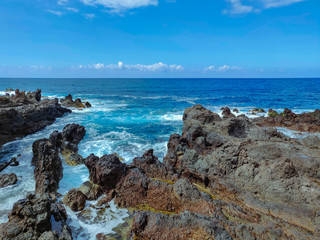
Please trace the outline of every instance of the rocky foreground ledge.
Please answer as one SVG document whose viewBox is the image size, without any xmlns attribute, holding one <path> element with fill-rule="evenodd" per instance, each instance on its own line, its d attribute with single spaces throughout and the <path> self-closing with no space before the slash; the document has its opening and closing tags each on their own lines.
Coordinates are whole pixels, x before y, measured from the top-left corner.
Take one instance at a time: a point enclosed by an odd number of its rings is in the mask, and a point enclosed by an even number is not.
<svg viewBox="0 0 320 240">
<path fill-rule="evenodd" d="M 130 214 L 125 223 L 114 229 L 116 233 L 107 235 L 97 233 L 97 239 L 275 239 L 320 239 L 320 138 L 313 135 L 300 140 L 287 137 L 273 128 L 260 127 L 244 116 L 237 117 L 229 115 L 223 118 L 198 104 L 185 110 L 183 118 L 184 123 L 182 135 L 173 134 L 168 143 L 168 151 L 162 163 L 153 154 L 152 150 L 147 151 L 142 157 L 135 158 L 130 165 L 124 163 L 115 155 L 105 155 L 99 158 L 92 154 L 82 160 L 90 172 L 90 181 L 85 183 L 78 189 L 73 189 L 64 196 L 63 202 L 80 216 L 88 214 L 85 208 L 86 201 L 100 199 L 94 207 L 99 209 L 113 200 L 119 207 L 128 209 Z M 25 239 L 26 231 L 30 236 L 53 237 L 44 239 L 70 239 L 70 231 L 64 223 L 66 218 L 62 206 L 54 201 L 52 206 L 59 206 L 59 214 L 55 214 L 51 208 L 50 212 L 56 219 L 48 224 L 48 209 L 45 216 L 35 208 L 37 201 L 44 201 L 37 194 L 55 196 L 57 184 L 61 178 L 61 161 L 57 153 L 67 151 L 72 153 L 67 156 L 77 155 L 77 145 L 86 132 L 79 125 L 68 126 L 62 133 L 53 133 L 49 139 L 40 140 L 34 143 L 34 152 L 35 176 L 37 185 L 36 194 L 20 202 L 16 203 L 9 217 L 9 222 L 0 226 L 0 239 Z M 53 227 L 55 221 L 60 221 L 67 237 L 58 233 Z M 20 227 L 30 222 L 29 227 Z M 42 227 L 42 218 L 46 224 Z M 50 201 L 56 199 L 51 196 Z M 50 189 L 46 191 L 37 189 Z"/>
<path fill-rule="evenodd" d="M 63 176 L 63 171 L 62 162 L 59 156 L 60 152 L 67 149 L 76 153 L 78 149 L 77 145 L 81 141 L 85 134 L 85 128 L 76 124 L 70 124 L 65 127 L 62 132 L 55 131 L 50 135 L 49 139 L 41 139 L 33 143 L 33 155 L 32 164 L 35 166 L 34 175 L 36 183 L 36 188 L 34 194 L 29 194 L 23 199 L 15 203 L 9 217 L 9 222 L 0 225 L 0 239 L 5 240 L 15 239 L 24 240 L 72 240 L 72 236 L 70 228 L 66 225 L 67 215 L 65 209 L 57 200 L 59 196 L 57 192 L 59 187 L 59 183 Z"/>
</svg>

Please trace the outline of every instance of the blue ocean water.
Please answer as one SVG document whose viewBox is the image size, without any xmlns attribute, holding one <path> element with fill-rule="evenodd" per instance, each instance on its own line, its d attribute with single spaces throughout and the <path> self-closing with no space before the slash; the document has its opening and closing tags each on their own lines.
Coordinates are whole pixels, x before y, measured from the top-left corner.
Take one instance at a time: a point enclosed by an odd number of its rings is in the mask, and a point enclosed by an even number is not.
<svg viewBox="0 0 320 240">
<path fill-rule="evenodd" d="M 58 97 L 63 97 L 70 93 L 75 98 L 79 97 L 92 103 L 92 108 L 81 110 L 74 109 L 73 113 L 67 115 L 57 120 L 54 124 L 39 132 L 3 146 L 0 150 L 1 161 L 21 153 L 20 166 L 6 169 L 7 172 L 14 172 L 20 177 L 17 185 L 0 190 L 0 223 L 6 221 L 8 212 L 14 202 L 24 197 L 28 191 L 34 191 L 33 169 L 30 165 L 32 154 L 31 148 L 33 141 L 48 136 L 54 130 L 61 130 L 66 124 L 74 122 L 85 126 L 87 133 L 84 140 L 79 144 L 79 152 L 85 157 L 91 153 L 100 156 L 116 152 L 127 161 L 131 161 L 134 157 L 141 156 L 145 150 L 153 148 L 157 157 L 162 159 L 166 152 L 166 143 L 172 133 L 181 133 L 182 125 L 182 116 L 185 109 L 195 104 L 200 104 L 220 114 L 220 108 L 226 106 L 239 109 L 241 113 L 249 114 L 249 110 L 258 107 L 267 110 L 271 108 L 280 111 L 287 107 L 298 113 L 301 112 L 312 111 L 320 107 L 320 79 L 0 79 L 0 95 L 7 88 L 17 88 L 29 91 L 33 91 L 40 87 L 44 96 L 49 98 Z M 79 187 L 83 181 L 88 180 L 88 170 L 83 166 L 71 167 L 64 164 L 64 176 L 61 182 L 59 191 L 64 194 L 72 188 Z M 78 221 L 75 214 L 68 211 L 73 220 L 73 225 L 79 230 L 76 239 L 90 239 L 96 229 L 89 224 Z M 115 218 L 113 224 L 119 223 L 119 218 Z M 112 226 L 110 218 L 107 226 Z M 123 216 L 122 212 L 119 216 Z"/>
</svg>

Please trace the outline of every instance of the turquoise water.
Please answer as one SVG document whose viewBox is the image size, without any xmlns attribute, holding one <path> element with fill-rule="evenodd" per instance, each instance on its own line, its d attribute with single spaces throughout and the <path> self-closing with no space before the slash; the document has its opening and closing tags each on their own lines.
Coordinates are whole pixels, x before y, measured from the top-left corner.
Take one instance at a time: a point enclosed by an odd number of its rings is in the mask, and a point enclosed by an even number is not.
<svg viewBox="0 0 320 240">
<path fill-rule="evenodd" d="M 33 141 L 48 136 L 54 130 L 61 130 L 66 124 L 74 122 L 85 126 L 87 133 L 84 139 L 79 145 L 80 153 L 85 157 L 91 153 L 99 156 L 116 152 L 127 161 L 131 161 L 135 157 L 140 156 L 145 150 L 153 148 L 157 156 L 162 159 L 166 152 L 166 143 L 172 133 L 181 133 L 183 111 L 188 107 L 199 103 L 220 114 L 220 107 L 227 106 L 240 109 L 240 114 L 244 113 L 252 117 L 248 112 L 256 107 L 267 109 L 282 110 L 287 107 L 298 113 L 308 111 L 312 111 L 320 107 L 320 79 L 0 79 L 0 95 L 7 88 L 16 88 L 33 91 L 38 88 L 42 89 L 43 95 L 48 98 L 63 97 L 70 93 L 75 97 L 79 97 L 92 103 L 92 108 L 81 110 L 76 109 L 71 113 L 57 120 L 54 124 L 39 132 L 17 141 L 7 144 L 0 149 L 0 161 L 8 159 L 21 153 L 20 166 L 7 168 L 4 172 L 14 172 L 20 177 L 17 185 L 0 190 L 0 223 L 7 220 L 7 215 L 14 202 L 24 197 L 29 192 L 34 190 L 33 169 L 30 165 L 32 154 L 31 148 Z M 82 182 L 88 180 L 88 170 L 83 166 L 71 167 L 64 164 L 64 176 L 61 182 L 59 191 L 64 194 L 72 188 L 80 186 Z M 88 225 L 77 228 L 80 233 L 74 238 L 78 239 L 91 239 L 94 231 Z M 73 225 L 82 225 L 77 221 L 76 215 L 68 211 L 73 220 Z M 114 225 L 118 224 L 120 219 L 115 219 Z M 109 227 L 113 221 L 109 219 Z"/>
</svg>

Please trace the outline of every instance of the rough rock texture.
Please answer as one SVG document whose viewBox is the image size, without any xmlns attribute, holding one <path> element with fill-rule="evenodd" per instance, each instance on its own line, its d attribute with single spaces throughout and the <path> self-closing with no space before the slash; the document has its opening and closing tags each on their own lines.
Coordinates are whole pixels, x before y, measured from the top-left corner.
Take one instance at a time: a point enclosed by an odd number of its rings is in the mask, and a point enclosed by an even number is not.
<svg viewBox="0 0 320 240">
<path fill-rule="evenodd" d="M 69 95 L 64 98 L 60 99 L 60 101 L 62 105 L 63 106 L 67 107 L 84 108 L 88 108 L 92 107 L 90 103 L 88 102 L 82 102 L 80 98 L 77 99 L 73 101 L 72 95 L 69 94 Z"/>
<path fill-rule="evenodd" d="M 292 139 L 280 133 L 274 128 L 267 129 L 257 126 L 251 119 L 230 117 L 222 119 L 216 114 L 197 104 L 186 110 L 183 118 L 184 122 L 182 136 L 175 134 L 171 136 L 168 145 L 168 152 L 162 164 L 154 155 L 152 151 L 148 151 L 140 158 L 136 158 L 129 166 L 121 162 L 114 156 L 108 154 L 100 158 L 91 155 L 84 161 L 89 170 L 91 181 L 101 186 L 106 196 L 99 201 L 106 203 L 112 199 L 121 207 L 127 208 L 133 212 L 132 223 L 128 228 L 127 238 L 132 239 L 320 239 L 320 151 L 319 138 L 314 136 L 302 140 Z M 109 238 L 100 234 L 99 239 Z"/>
<path fill-rule="evenodd" d="M 19 164 L 19 162 L 18 162 L 16 157 L 12 157 L 10 161 L 5 161 L 0 163 L 0 172 L 1 172 L 9 166 L 18 166 Z"/>
<path fill-rule="evenodd" d="M 268 112 L 268 117 L 264 117 L 256 118 L 254 121 L 258 126 L 285 127 L 293 130 L 307 132 L 320 132 L 320 110 L 318 109 L 313 112 L 298 114 L 293 113 L 291 110 L 286 108 L 282 113 L 278 113 L 274 110 L 270 109 Z"/>
<path fill-rule="evenodd" d="M 12 173 L 10 174 L 4 174 L 0 175 L 0 188 L 3 188 L 8 186 L 13 185 L 17 183 L 17 178 L 16 174 Z"/>
<path fill-rule="evenodd" d="M 41 90 L 37 90 L 36 92 L 30 92 L 26 93 L 23 91 L 16 90 L 15 95 L 0 96 L 0 146 L 8 142 L 38 131 L 51 124 L 58 118 L 71 111 L 58 105 L 58 99 L 49 100 L 47 99 L 41 101 Z"/>
<path fill-rule="evenodd" d="M 57 201 L 57 190 L 63 174 L 62 162 L 59 156 L 59 152 L 62 146 L 72 146 L 77 149 L 77 145 L 83 136 L 84 128 L 76 124 L 66 126 L 61 134 L 56 131 L 52 133 L 48 139 L 41 139 L 33 143 L 33 156 L 32 163 L 35 167 L 34 173 L 36 182 L 35 194 L 29 194 L 26 198 L 15 203 L 9 217 L 9 222 L 0 225 L 0 239 L 6 240 L 13 239 L 20 240 L 35 239 L 48 239 L 71 240 L 72 236 L 69 228 L 66 223 L 67 217 L 64 207 Z M 71 127 L 73 130 L 69 131 Z M 77 129 L 80 131 L 73 131 Z"/>
<path fill-rule="evenodd" d="M 69 206 L 72 211 L 81 211 L 84 209 L 86 201 L 86 197 L 82 192 L 75 189 L 72 189 L 65 195 L 63 199 L 63 203 L 68 206 Z"/>
</svg>

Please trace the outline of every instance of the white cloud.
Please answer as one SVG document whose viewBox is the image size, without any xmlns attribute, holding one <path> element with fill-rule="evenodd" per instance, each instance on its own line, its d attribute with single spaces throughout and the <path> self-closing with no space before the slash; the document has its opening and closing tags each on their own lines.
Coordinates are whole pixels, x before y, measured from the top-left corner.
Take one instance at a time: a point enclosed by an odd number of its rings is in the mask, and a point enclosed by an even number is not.
<svg viewBox="0 0 320 240">
<path fill-rule="evenodd" d="M 242 2 L 242 0 L 226 0 L 231 3 L 231 8 L 228 10 L 224 10 L 223 13 L 226 14 L 242 14 L 249 13 L 257 11 L 253 6 L 245 5 Z"/>
<path fill-rule="evenodd" d="M 50 66 L 37 65 L 33 65 L 29 67 L 33 70 L 52 70 L 52 67 Z"/>
<path fill-rule="evenodd" d="M 54 15 L 61 16 L 64 14 L 60 11 L 50 10 L 48 10 L 46 11 Z"/>
<path fill-rule="evenodd" d="M 205 71 L 211 71 L 215 70 L 215 66 L 210 66 L 206 68 L 205 67 Z"/>
<path fill-rule="evenodd" d="M 219 67 L 211 66 L 210 66 L 204 69 L 206 71 L 214 71 L 219 72 L 234 71 L 239 71 L 243 68 L 236 66 L 234 66 L 224 65 Z"/>
<path fill-rule="evenodd" d="M 296 3 L 301 2 L 306 0 L 257 0 L 253 1 L 245 0 L 224 0 L 230 3 L 230 8 L 223 11 L 224 14 L 229 14 L 234 15 L 239 14 L 243 14 L 255 12 L 259 12 L 264 9 L 279 7 L 287 6 Z"/>
<path fill-rule="evenodd" d="M 68 7 L 65 9 L 71 12 L 79 12 L 79 10 L 75 8 L 69 7 Z"/>
<path fill-rule="evenodd" d="M 89 19 L 93 19 L 95 16 L 96 15 L 91 13 L 89 14 L 83 14 L 85 18 Z"/>
<path fill-rule="evenodd" d="M 301 2 L 305 0 L 262 0 L 263 3 L 265 8 L 279 7 L 286 6 L 291 4 Z"/>
<path fill-rule="evenodd" d="M 79 0 L 82 2 L 87 5 L 95 6 L 100 5 L 112 10 L 114 12 L 119 12 L 135 8 L 150 6 L 157 6 L 158 4 L 158 0 Z"/>
<path fill-rule="evenodd" d="M 180 71 L 184 69 L 182 65 L 178 65 L 174 64 L 171 65 L 165 64 L 161 62 L 153 64 L 148 65 L 138 64 L 132 65 L 128 64 L 124 64 L 121 60 L 118 64 L 110 64 L 106 65 L 102 63 L 91 64 L 87 65 L 79 65 L 78 68 L 83 69 L 87 69 L 106 70 L 126 70 L 147 71 L 152 71 L 150 72 L 157 71 Z"/>
<path fill-rule="evenodd" d="M 58 0 L 57 3 L 59 5 L 63 5 L 67 4 L 68 0 Z"/>
</svg>

